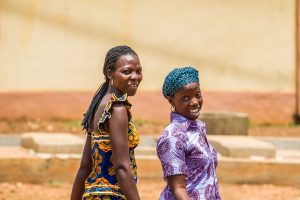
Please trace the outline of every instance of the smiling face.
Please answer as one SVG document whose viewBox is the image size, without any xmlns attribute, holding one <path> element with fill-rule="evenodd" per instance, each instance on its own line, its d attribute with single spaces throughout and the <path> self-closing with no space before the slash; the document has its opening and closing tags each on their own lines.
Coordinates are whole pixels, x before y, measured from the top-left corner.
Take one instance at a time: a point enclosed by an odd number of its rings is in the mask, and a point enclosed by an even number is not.
<svg viewBox="0 0 300 200">
<path fill-rule="evenodd" d="M 195 82 L 192 82 L 182 87 L 177 91 L 175 92 L 174 96 L 168 98 L 171 105 L 175 107 L 175 112 L 191 120 L 195 120 L 198 118 L 203 102 L 203 100 L 201 92 L 199 83 Z"/>
<path fill-rule="evenodd" d="M 112 86 L 120 92 L 124 94 L 127 93 L 128 96 L 134 96 L 136 92 L 139 85 L 142 80 L 143 77 L 142 72 L 142 68 L 140 64 L 139 58 L 135 55 L 127 54 L 129 55 L 124 55 L 119 58 L 116 63 L 114 71 L 113 71 L 109 69 L 108 72 L 108 77 L 110 80 Z"/>
</svg>

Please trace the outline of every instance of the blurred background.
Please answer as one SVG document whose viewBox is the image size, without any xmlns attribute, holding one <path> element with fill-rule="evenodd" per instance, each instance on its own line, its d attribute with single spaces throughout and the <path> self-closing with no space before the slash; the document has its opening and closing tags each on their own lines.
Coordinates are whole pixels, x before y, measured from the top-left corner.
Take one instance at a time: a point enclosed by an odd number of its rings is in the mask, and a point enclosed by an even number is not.
<svg viewBox="0 0 300 200">
<path fill-rule="evenodd" d="M 0 133 L 11 134 L 30 131 L 57 132 L 69 132 L 82 135 L 80 121 L 95 91 L 104 80 L 102 69 L 106 52 L 114 46 L 124 44 L 130 46 L 138 53 L 143 69 L 144 78 L 137 95 L 130 99 L 134 106 L 132 111 L 141 135 L 159 135 L 169 120 L 170 107 L 161 94 L 161 89 L 164 78 L 174 67 L 193 65 L 199 70 L 200 82 L 204 97 L 203 111 L 219 111 L 242 112 L 249 116 L 249 128 L 248 135 L 264 135 L 291 137 L 300 137 L 300 129 L 295 120 L 300 115 L 299 106 L 300 99 L 299 95 L 300 81 L 296 73 L 300 72 L 297 60 L 298 46 L 298 23 L 298 0 L 229 0 L 222 1 L 214 0 L 192 0 L 188 1 L 176 0 L 159 1 L 133 0 L 114 0 L 110 1 L 94 0 L 85 1 L 81 0 L 0 0 Z M 266 190 L 288 191 L 287 190 L 266 185 Z M 248 186 L 241 189 L 244 193 L 249 190 Z M 232 190 L 236 190 L 235 186 L 230 186 Z M 260 186 L 253 188 L 259 191 Z"/>
<path fill-rule="evenodd" d="M 51 116 L 50 118 L 80 118 L 91 98 L 92 94 L 104 80 L 102 70 L 106 52 L 115 45 L 125 44 L 131 46 L 139 55 L 143 68 L 144 78 L 139 91 L 162 97 L 160 93 L 164 77 L 173 67 L 192 65 L 199 70 L 202 89 L 206 95 L 204 110 L 237 110 L 250 113 L 252 122 L 284 124 L 292 123 L 295 112 L 296 99 L 296 2 L 292 0 L 246 0 L 242 2 L 237 0 L 217 1 L 194 1 L 184 2 L 180 0 L 168 1 L 139 1 L 129 0 L 107 1 L 74 1 L 0 0 L 0 96 L 1 118 L 17 119 L 21 117 L 40 118 Z M 159 121 L 168 119 L 169 108 L 160 115 Z M 150 119 L 150 114 L 142 115 L 137 112 L 138 118 Z M 145 113 L 154 109 L 144 108 Z M 143 101 L 153 98 L 146 96 Z M 269 113 L 268 117 L 260 113 Z M 222 102 L 221 99 L 230 99 Z"/>
<path fill-rule="evenodd" d="M 108 1 L 75 1 L 1 0 L 1 72 L 0 87 L 1 91 L 42 91 L 91 90 L 96 89 L 98 85 L 103 79 L 102 70 L 105 54 L 111 47 L 122 44 L 126 44 L 137 50 L 144 68 L 144 79 L 141 90 L 160 90 L 165 75 L 175 66 L 193 65 L 199 69 L 203 89 L 233 91 L 294 92 L 295 88 L 295 1 L 290 0 L 240 1 L 236 0 L 218 1 L 192 1 L 184 3 L 180 0 L 168 1 L 138 1 L 130 0 Z"/>
</svg>

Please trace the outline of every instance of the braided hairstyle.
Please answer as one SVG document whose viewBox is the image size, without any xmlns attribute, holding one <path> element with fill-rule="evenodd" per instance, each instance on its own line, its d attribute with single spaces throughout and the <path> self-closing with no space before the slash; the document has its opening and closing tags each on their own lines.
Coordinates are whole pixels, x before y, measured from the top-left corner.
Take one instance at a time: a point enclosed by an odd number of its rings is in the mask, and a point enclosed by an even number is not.
<svg viewBox="0 0 300 200">
<path fill-rule="evenodd" d="M 125 45 L 121 45 L 123 46 L 117 46 L 112 48 L 108 51 L 106 55 L 103 69 L 103 73 L 105 77 L 105 81 L 98 89 L 94 95 L 94 96 L 85 114 L 81 124 L 84 130 L 88 133 L 92 132 L 93 128 L 93 121 L 94 115 L 99 106 L 102 99 L 105 95 L 108 90 L 109 85 L 109 81 L 107 75 L 107 70 L 110 69 L 114 72 L 116 63 L 121 56 L 128 55 L 133 55 L 138 56 L 134 50 L 129 47 Z"/>
</svg>

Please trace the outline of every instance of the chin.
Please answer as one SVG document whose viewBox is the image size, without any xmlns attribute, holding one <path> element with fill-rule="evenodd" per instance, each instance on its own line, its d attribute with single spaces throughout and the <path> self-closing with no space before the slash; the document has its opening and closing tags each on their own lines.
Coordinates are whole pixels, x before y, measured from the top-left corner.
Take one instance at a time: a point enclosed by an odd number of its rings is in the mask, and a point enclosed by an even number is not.
<svg viewBox="0 0 300 200">
<path fill-rule="evenodd" d="M 191 120 L 197 120 L 199 118 L 197 117 L 193 117 L 195 116 L 188 118 Z"/>
<path fill-rule="evenodd" d="M 189 117 L 187 117 L 191 120 L 195 120 L 198 119 L 199 115 L 200 114 L 196 115 L 189 115 Z"/>
<path fill-rule="evenodd" d="M 137 90 L 133 91 L 128 91 L 127 94 L 129 96 L 134 96 L 136 94 Z"/>
</svg>

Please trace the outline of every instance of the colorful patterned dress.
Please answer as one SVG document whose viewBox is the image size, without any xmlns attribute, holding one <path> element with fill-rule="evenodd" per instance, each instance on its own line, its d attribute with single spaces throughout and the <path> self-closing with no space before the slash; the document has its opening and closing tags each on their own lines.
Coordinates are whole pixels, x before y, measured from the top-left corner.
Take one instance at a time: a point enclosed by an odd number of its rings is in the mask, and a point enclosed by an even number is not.
<svg viewBox="0 0 300 200">
<path fill-rule="evenodd" d="M 173 112 L 171 114 L 171 124 L 168 125 L 159 138 L 157 144 L 157 153 L 162 165 L 164 178 L 174 175 L 185 175 L 186 179 L 186 190 L 191 200 L 221 200 L 216 173 L 217 159 L 217 154 L 213 146 L 208 143 L 206 137 L 205 124 L 199 120 L 190 120 L 183 116 Z M 175 200 L 174 196 L 170 188 L 167 185 L 162 192 L 159 200 Z"/>
<path fill-rule="evenodd" d="M 93 168 L 91 173 L 88 177 L 85 182 L 85 191 L 83 195 L 83 200 L 98 199 L 112 200 L 119 199 L 126 199 L 120 190 L 115 171 L 113 164 L 112 151 L 108 132 L 104 130 L 102 125 L 107 119 L 111 117 L 111 108 L 113 103 L 117 102 L 121 102 L 125 105 L 128 112 L 128 137 L 130 165 L 136 182 L 137 180 L 137 169 L 135 157 L 134 150 L 139 143 L 139 137 L 135 127 L 132 120 L 132 116 L 130 111 L 131 105 L 127 100 L 127 96 L 126 94 L 119 98 L 114 94 L 113 94 L 110 101 L 107 103 L 103 113 L 99 121 L 99 132 L 91 132 L 91 153 L 93 164 Z"/>
</svg>

